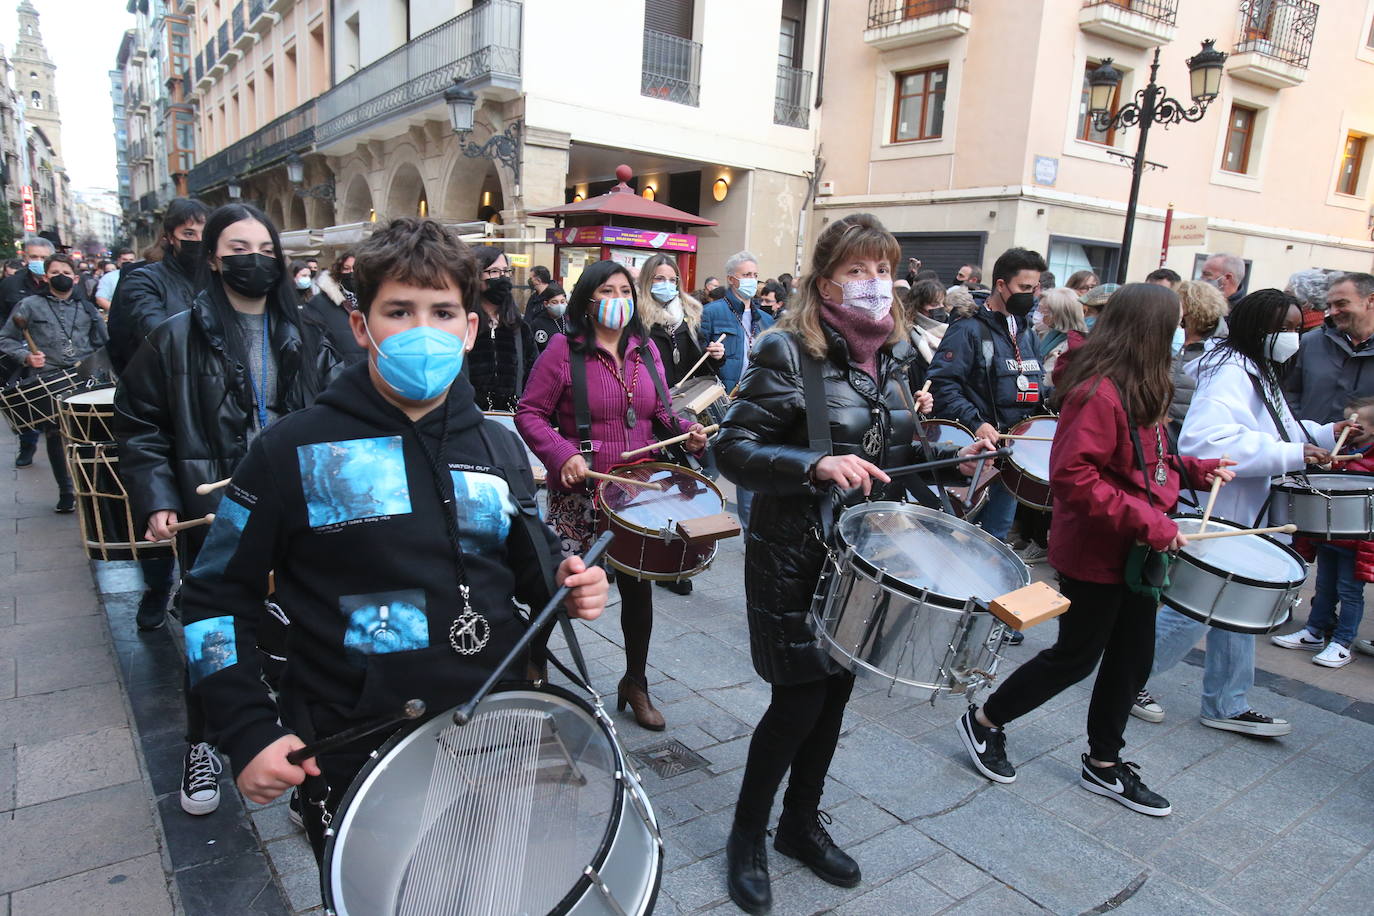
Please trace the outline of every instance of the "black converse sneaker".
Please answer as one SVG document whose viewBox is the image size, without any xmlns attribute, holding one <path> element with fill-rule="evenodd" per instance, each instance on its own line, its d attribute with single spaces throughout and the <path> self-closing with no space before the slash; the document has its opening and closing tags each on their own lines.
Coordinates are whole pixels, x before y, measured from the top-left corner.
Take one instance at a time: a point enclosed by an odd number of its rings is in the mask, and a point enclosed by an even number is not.
<svg viewBox="0 0 1374 916">
<path fill-rule="evenodd" d="M 184 763 L 183 778 L 180 793 L 180 800 L 183 810 L 192 815 L 206 815 L 216 811 L 220 801 L 220 790 L 217 778 L 223 767 L 212 747 L 206 741 L 189 745 Z"/>
<path fill-rule="evenodd" d="M 1144 814 L 1160 817 L 1170 814 L 1172 809 L 1168 801 L 1145 786 L 1138 775 L 1139 766 L 1133 762 L 1119 762 L 1109 767 L 1095 767 L 1089 761 L 1088 754 L 1083 754 L 1082 759 L 1081 785 L 1092 792 L 1113 799 L 1131 810 Z"/>
<path fill-rule="evenodd" d="M 988 728 L 981 725 L 976 718 L 977 707 L 972 704 L 956 724 L 960 737 L 976 770 L 989 779 L 1003 784 L 1015 782 L 1016 771 L 1007 758 L 1005 752 L 1005 732 L 1000 728 Z"/>
</svg>

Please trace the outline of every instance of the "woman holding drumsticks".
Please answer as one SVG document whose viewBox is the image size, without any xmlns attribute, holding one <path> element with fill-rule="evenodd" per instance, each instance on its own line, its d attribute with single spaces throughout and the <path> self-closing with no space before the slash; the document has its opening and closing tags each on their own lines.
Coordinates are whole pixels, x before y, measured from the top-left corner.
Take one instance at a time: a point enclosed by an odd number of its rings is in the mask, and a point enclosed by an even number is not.
<svg viewBox="0 0 1374 916">
<path fill-rule="evenodd" d="M 800 860 L 825 881 L 847 888 L 860 883 L 860 866 L 831 840 L 819 804 L 855 677 L 832 660 L 808 625 L 809 611 L 829 546 L 821 539 L 822 513 L 833 512 L 832 489 L 847 503 L 870 497 L 901 498 L 902 486 L 882 471 L 916 461 L 914 403 L 923 414 L 932 410 L 931 394 L 909 392 L 907 369 L 914 355 L 903 307 L 893 296 L 893 267 L 902 262 L 898 242 L 872 215 L 854 214 L 829 224 L 817 240 L 810 267 L 777 327 L 759 337 L 737 395 L 723 423 L 716 455 L 724 475 L 755 494 L 752 519 L 745 536 L 746 601 L 751 653 L 757 674 L 771 685 L 771 700 L 752 737 L 727 847 L 728 889 L 732 900 L 747 913 L 765 913 L 772 904 L 765 835 L 776 791 L 790 771 L 775 847 Z M 965 454 L 993 448 L 979 439 Z M 951 457 L 949 448 L 928 458 Z"/>
<path fill-rule="evenodd" d="M 689 433 L 686 450 L 700 454 L 708 439 L 701 424 L 684 421 L 672 414 L 666 391 L 661 358 L 640 316 L 633 280 L 625 267 L 610 260 L 593 263 L 584 270 L 569 297 L 566 334 L 553 337 L 533 367 L 516 416 L 517 430 L 550 473 L 547 482 L 549 494 L 548 522 L 560 539 L 565 556 L 585 553 L 595 533 L 596 521 L 589 470 L 603 474 L 624 463 L 621 453 L 646 446 L 661 438 L 654 426 L 668 434 Z M 666 722 L 649 698 L 647 677 L 647 659 L 653 619 L 651 583 L 622 573 L 615 578 L 621 598 L 620 616 L 626 654 L 626 673 L 617 686 L 619 709 L 629 705 L 639 726 L 662 731 Z M 584 371 L 588 426 L 579 431 L 575 373 Z"/>
<path fill-rule="evenodd" d="M 1113 292 L 1096 325 L 1057 384 L 1053 401 L 1061 413 L 1050 460 L 1050 480 L 1054 502 L 1049 541 L 1049 563 L 1060 573 L 1060 590 L 1072 603 L 1059 620 L 1058 640 L 1011 674 L 980 708 L 972 704 L 956 725 L 974 767 L 989 780 L 1011 784 L 1017 773 L 1007 757 L 1004 727 L 1098 670 L 1087 718 L 1088 753 L 1082 755 L 1081 786 L 1142 814 L 1161 816 L 1171 813 L 1169 801 L 1145 787 L 1134 764 L 1120 760 L 1131 702 L 1148 677 L 1153 656 L 1157 594 L 1128 573 L 1128 558 L 1141 542 L 1154 551 L 1175 550 L 1187 542 L 1170 516 L 1181 487 L 1206 488 L 1215 477 L 1225 481 L 1234 476 L 1224 461 L 1172 456 L 1165 425 L 1172 396 L 1171 343 L 1182 314 L 1178 296 L 1162 286 L 1136 283 Z"/>
</svg>

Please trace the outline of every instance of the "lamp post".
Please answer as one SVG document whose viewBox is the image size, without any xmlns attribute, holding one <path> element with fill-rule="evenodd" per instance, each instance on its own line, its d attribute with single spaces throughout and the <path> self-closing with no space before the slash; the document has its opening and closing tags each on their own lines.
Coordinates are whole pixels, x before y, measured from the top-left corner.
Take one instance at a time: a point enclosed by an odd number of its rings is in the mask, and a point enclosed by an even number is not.
<svg viewBox="0 0 1374 916">
<path fill-rule="evenodd" d="M 469 143 L 465 137 L 473 130 L 477 96 L 468 88 L 455 80 L 454 85 L 444 92 L 443 97 L 449 109 L 452 128 L 458 139 L 460 149 L 464 156 L 471 158 L 483 158 L 503 164 L 511 171 L 514 193 L 519 196 L 520 178 L 520 156 L 522 121 L 517 119 L 507 124 L 502 133 L 494 134 L 482 144 Z"/>
<path fill-rule="evenodd" d="M 1167 127 L 1184 121 L 1195 122 L 1201 119 L 1219 92 L 1223 67 L 1228 54 L 1214 49 L 1214 39 L 1202 41 L 1201 51 L 1187 60 L 1190 76 L 1190 92 L 1194 105 L 1190 108 L 1167 95 L 1167 89 L 1156 82 L 1160 56 L 1160 48 L 1155 48 L 1148 85 L 1136 92 L 1134 101 L 1111 112 L 1111 101 L 1122 80 L 1121 72 L 1112 67 L 1110 58 L 1104 59 L 1088 78 L 1090 90 L 1089 114 L 1097 131 L 1139 126 L 1140 133 L 1135 154 L 1131 157 L 1132 175 L 1116 281 L 1122 284 L 1127 283 L 1127 273 L 1142 174 L 1146 163 L 1145 153 L 1150 127 L 1157 122 Z"/>
</svg>

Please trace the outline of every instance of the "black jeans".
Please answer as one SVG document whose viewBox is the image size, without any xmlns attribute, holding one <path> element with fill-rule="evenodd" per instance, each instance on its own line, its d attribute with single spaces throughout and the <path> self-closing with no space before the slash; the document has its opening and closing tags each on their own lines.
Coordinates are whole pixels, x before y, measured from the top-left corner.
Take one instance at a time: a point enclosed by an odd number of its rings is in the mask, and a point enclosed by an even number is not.
<svg viewBox="0 0 1374 916">
<path fill-rule="evenodd" d="M 1101 660 L 1088 711 L 1087 730 L 1090 757 L 1103 762 L 1115 762 L 1124 744 L 1123 734 L 1133 700 L 1146 683 L 1154 659 L 1156 603 L 1151 597 L 1131 592 L 1124 584 L 1101 584 L 1061 577 L 1060 588 L 1072 605 L 1059 619 L 1058 641 L 1013 672 L 985 702 L 984 713 L 990 721 L 999 726 L 1010 723 L 1086 677 Z"/>
<path fill-rule="evenodd" d="M 771 704 L 760 720 L 750 743 L 746 767 L 735 812 L 735 822 L 740 828 L 753 832 L 765 830 L 774 797 L 784 775 L 792 769 L 784 799 L 784 808 L 804 813 L 819 807 L 825 779 L 838 742 L 844 711 L 854 685 L 854 676 L 842 671 L 821 680 L 789 686 L 773 685 Z"/>
<path fill-rule="evenodd" d="M 73 492 L 73 483 L 66 460 L 60 431 L 54 423 L 42 427 L 45 440 L 46 451 L 55 482 L 57 483 L 60 494 L 69 494 Z"/>
</svg>

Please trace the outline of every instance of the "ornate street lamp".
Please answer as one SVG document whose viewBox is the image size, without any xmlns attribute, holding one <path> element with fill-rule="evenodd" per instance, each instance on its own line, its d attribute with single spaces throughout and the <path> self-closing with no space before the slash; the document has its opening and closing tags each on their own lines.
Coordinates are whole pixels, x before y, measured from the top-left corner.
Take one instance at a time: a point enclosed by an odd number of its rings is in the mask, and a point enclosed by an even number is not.
<svg viewBox="0 0 1374 916">
<path fill-rule="evenodd" d="M 1202 41 L 1201 51 L 1187 60 L 1193 106 L 1189 107 L 1167 95 L 1167 89 L 1157 83 L 1160 49 L 1155 48 L 1148 85 L 1136 92 L 1134 101 L 1111 112 L 1111 102 L 1122 79 L 1122 74 L 1112 66 L 1111 58 L 1104 59 L 1089 77 L 1089 112 L 1094 128 L 1100 132 L 1138 126 L 1140 134 L 1135 155 L 1131 157 L 1132 178 L 1117 274 L 1117 283 L 1127 283 L 1127 272 L 1142 173 L 1146 164 L 1145 152 L 1150 128 L 1155 122 L 1168 127 L 1183 121 L 1194 122 L 1200 120 L 1219 93 L 1226 53 L 1214 49 L 1214 39 Z"/>
<path fill-rule="evenodd" d="M 285 162 L 286 171 L 289 182 L 294 185 L 298 186 L 302 184 L 304 179 L 304 162 L 298 153 L 293 152 L 286 157 Z"/>
<path fill-rule="evenodd" d="M 443 97 L 449 109 L 451 125 L 457 136 L 460 150 L 467 158 L 482 158 L 503 164 L 511 171 L 513 185 L 518 196 L 520 183 L 520 159 L 522 122 L 519 118 L 509 123 L 502 132 L 491 136 L 482 144 L 469 143 L 466 137 L 474 128 L 477 95 L 456 80 L 454 84 L 444 92 Z"/>
<path fill-rule="evenodd" d="M 235 179 L 231 179 L 226 183 L 226 188 L 229 198 L 234 201 L 241 200 L 242 188 L 239 182 Z"/>
</svg>

